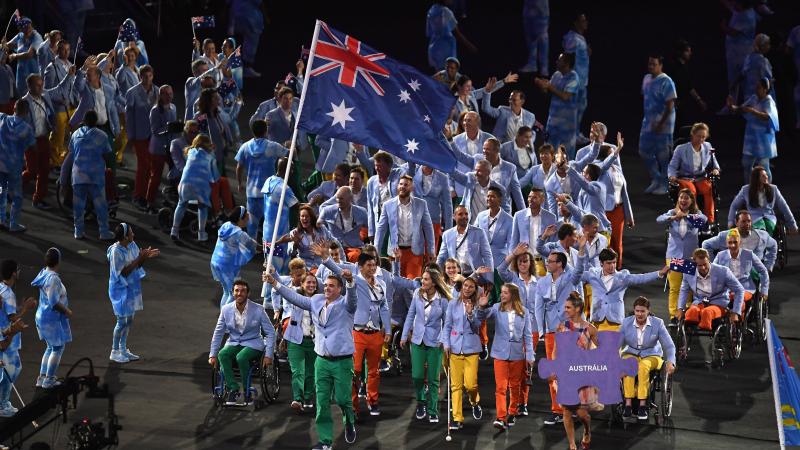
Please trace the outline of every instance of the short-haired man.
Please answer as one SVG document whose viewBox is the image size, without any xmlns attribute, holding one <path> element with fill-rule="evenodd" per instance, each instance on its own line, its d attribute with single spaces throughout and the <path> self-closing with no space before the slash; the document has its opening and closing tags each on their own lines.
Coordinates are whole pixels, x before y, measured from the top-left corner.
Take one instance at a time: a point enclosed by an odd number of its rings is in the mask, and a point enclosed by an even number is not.
<svg viewBox="0 0 800 450">
<path fill-rule="evenodd" d="M 334 197 L 337 203 L 333 205 L 325 206 L 321 210 L 318 222 L 326 225 L 336 239 L 342 243 L 347 260 L 355 263 L 367 238 L 367 227 L 368 215 L 366 209 L 353 204 L 352 190 L 348 185 L 338 188 Z"/>
<path fill-rule="evenodd" d="M 699 323 L 699 329 L 711 330 L 713 320 L 722 317 L 726 310 L 734 321 L 738 321 L 744 303 L 744 288 L 728 267 L 712 263 L 707 251 L 701 248 L 694 250 L 693 259 L 697 267 L 695 275 L 684 274 L 680 290 L 677 315 L 679 319 L 685 314 L 685 321 L 689 323 Z M 728 305 L 730 301 L 729 292 L 733 294 L 733 308 L 728 311 Z M 690 294 L 693 300 L 691 306 L 686 308 L 687 301 Z"/>
</svg>

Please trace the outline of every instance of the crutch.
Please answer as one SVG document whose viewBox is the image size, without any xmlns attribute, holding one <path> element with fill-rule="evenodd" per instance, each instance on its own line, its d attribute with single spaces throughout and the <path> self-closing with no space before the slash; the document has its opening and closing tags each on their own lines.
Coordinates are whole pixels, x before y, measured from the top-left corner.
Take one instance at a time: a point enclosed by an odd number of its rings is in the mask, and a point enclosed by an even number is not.
<svg viewBox="0 0 800 450">
<path fill-rule="evenodd" d="M 10 375 L 6 369 L 5 366 L 0 364 L 0 368 L 1 366 L 5 377 L 8 377 L 9 382 L 13 390 L 20 402 L 23 408 L 25 408 L 25 403 L 11 379 Z M 39 428 L 39 424 L 34 420 L 30 422 L 34 428 Z"/>
<path fill-rule="evenodd" d="M 451 391 L 450 374 L 449 367 L 447 367 L 449 363 L 449 358 L 447 358 L 448 364 L 446 364 L 443 360 L 442 364 L 445 371 L 447 382 L 447 430 L 446 441 L 450 442 L 452 439 L 450 427 L 451 423 Z"/>
</svg>

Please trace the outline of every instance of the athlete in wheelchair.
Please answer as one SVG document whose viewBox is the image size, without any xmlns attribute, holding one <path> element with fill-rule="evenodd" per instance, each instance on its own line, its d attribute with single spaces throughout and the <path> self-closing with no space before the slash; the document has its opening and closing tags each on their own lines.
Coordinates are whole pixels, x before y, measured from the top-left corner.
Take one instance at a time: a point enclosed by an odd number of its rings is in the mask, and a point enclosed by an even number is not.
<svg viewBox="0 0 800 450">
<path fill-rule="evenodd" d="M 771 237 L 767 231 L 760 229 L 754 229 L 752 226 L 752 217 L 749 211 L 745 209 L 741 209 L 735 212 L 735 227 L 722 231 L 715 237 L 707 239 L 702 243 L 702 247 L 708 251 L 713 258 L 717 252 L 727 250 L 727 238 L 729 232 L 736 230 L 740 238 L 740 248 L 752 251 L 762 262 L 766 267 L 769 272 L 771 272 L 776 261 L 778 250 L 778 243 Z"/>
<path fill-rule="evenodd" d="M 219 406 L 242 406 L 251 404 L 258 396 L 258 390 L 252 386 L 252 379 L 257 376 L 261 379 L 261 395 L 263 400 L 270 402 L 275 399 L 271 394 L 277 380 L 272 379 L 272 360 L 275 341 L 275 330 L 262 306 L 247 299 L 250 292 L 249 285 L 243 280 L 236 280 L 233 284 L 233 294 L 235 301 L 227 304 L 222 307 L 212 338 L 209 355 L 209 364 L 213 367 L 212 382 L 212 395 Z M 236 379 L 234 367 L 238 368 L 240 384 Z M 227 333 L 228 339 L 223 347 L 222 340 Z"/>
<path fill-rule="evenodd" d="M 711 367 L 720 368 L 726 360 L 738 359 L 741 352 L 743 330 L 739 323 L 744 300 L 744 289 L 729 268 L 711 262 L 708 252 L 700 248 L 693 251 L 693 260 L 697 266 L 695 275 L 685 274 L 680 289 L 678 306 L 677 355 L 679 360 L 685 360 L 688 355 L 690 341 L 693 335 L 711 335 Z M 687 302 L 691 296 L 692 304 L 687 308 Z M 729 292 L 733 294 L 731 301 Z"/>
<path fill-rule="evenodd" d="M 623 377 L 623 387 L 624 405 L 622 414 L 623 420 L 631 420 L 634 416 L 640 420 L 648 421 L 650 408 L 655 408 L 657 416 L 663 419 L 670 416 L 672 403 L 672 375 L 675 369 L 676 359 L 675 345 L 662 319 L 656 317 L 650 314 L 650 301 L 644 297 L 639 297 L 634 302 L 634 315 L 624 318 L 619 331 L 623 334 L 622 349 L 622 359 L 636 358 L 638 362 L 638 377 Z M 634 397 L 638 399 L 638 406 L 634 409 L 633 401 Z M 656 401 L 656 393 L 660 393 L 660 398 Z"/>
<path fill-rule="evenodd" d="M 727 234 L 727 250 L 717 253 L 713 263 L 728 267 L 744 289 L 744 321 L 743 325 L 754 338 L 754 342 L 762 342 L 766 337 L 766 320 L 768 312 L 767 302 L 770 278 L 766 266 L 761 262 L 760 258 L 751 251 L 741 247 L 741 239 L 738 230 L 734 228 Z M 751 331 L 747 326 L 752 322 L 755 330 Z M 730 295 L 732 300 L 733 293 L 731 291 Z"/>
<path fill-rule="evenodd" d="M 787 233 L 798 233 L 798 225 L 786 201 L 777 186 L 769 183 L 769 177 L 764 167 L 756 166 L 752 169 L 749 183 L 743 186 L 732 202 L 728 218 L 728 223 L 731 227 L 738 210 L 745 209 L 750 212 L 753 228 L 764 230 L 777 241 L 777 254 L 776 263 L 779 269 L 784 267 L 788 262 L 788 250 Z"/>
<path fill-rule="evenodd" d="M 668 168 L 669 186 L 669 195 L 674 204 L 678 198 L 678 192 L 682 189 L 689 189 L 694 195 L 708 220 L 709 228 L 705 234 L 715 234 L 720 230 L 717 221 L 718 207 L 720 200 L 718 190 L 720 167 L 714 154 L 714 150 L 710 143 L 705 141 L 709 135 L 709 127 L 703 123 L 696 123 L 691 127 L 690 138 L 688 142 L 679 145 L 675 148 Z M 700 237 L 701 243 L 704 237 Z"/>
</svg>

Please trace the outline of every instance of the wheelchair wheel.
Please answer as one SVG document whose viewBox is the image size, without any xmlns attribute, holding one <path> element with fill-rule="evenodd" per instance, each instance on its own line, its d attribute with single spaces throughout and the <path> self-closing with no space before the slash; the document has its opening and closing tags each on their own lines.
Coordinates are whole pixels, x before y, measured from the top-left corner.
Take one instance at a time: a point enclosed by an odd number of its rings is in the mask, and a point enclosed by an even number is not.
<svg viewBox="0 0 800 450">
<path fill-rule="evenodd" d="M 262 371 L 261 384 L 262 398 L 266 403 L 271 404 L 277 399 L 280 391 L 280 370 L 279 366 L 280 364 L 278 360 L 274 359 L 271 365 Z"/>
<path fill-rule="evenodd" d="M 158 210 L 157 218 L 158 222 L 158 226 L 161 231 L 165 233 L 170 233 L 171 231 L 173 219 L 173 213 L 171 209 L 165 207 Z"/>
<path fill-rule="evenodd" d="M 789 257 L 788 252 L 788 244 L 786 227 L 782 220 L 779 220 L 775 227 L 774 238 L 777 242 L 778 248 L 776 259 L 776 265 L 779 270 L 784 269 L 788 264 Z"/>
<path fill-rule="evenodd" d="M 726 326 L 721 325 L 716 327 L 713 333 L 710 346 L 711 360 L 711 364 L 712 368 L 720 368 L 724 365 L 724 361 L 729 352 L 727 348 L 730 344 L 728 341 L 730 335 Z"/>
<path fill-rule="evenodd" d="M 396 375 L 400 376 L 403 372 L 403 361 L 401 355 L 402 350 L 400 346 L 402 331 L 403 330 L 399 329 L 394 332 L 390 345 L 389 352 L 392 367 L 394 370 Z"/>
<path fill-rule="evenodd" d="M 662 372 L 660 377 L 661 381 L 659 404 L 659 413 L 661 420 L 662 420 L 671 416 L 672 408 L 672 386 L 673 376 L 666 373 L 666 368 L 662 368 Z"/>
<path fill-rule="evenodd" d="M 685 325 L 685 324 L 682 318 L 677 325 L 676 338 L 676 356 L 678 361 L 683 361 L 687 360 L 688 356 L 689 349 L 688 340 L 688 336 Z"/>
<path fill-rule="evenodd" d="M 197 235 L 199 226 L 198 222 L 196 219 L 192 219 L 189 225 L 189 229 L 190 231 L 193 235 Z"/>
<path fill-rule="evenodd" d="M 226 390 L 224 386 L 223 378 L 218 368 L 212 368 L 211 386 L 212 396 L 214 402 L 217 407 L 223 407 L 226 395 Z"/>
<path fill-rule="evenodd" d="M 738 359 L 741 355 L 742 346 L 743 338 L 743 328 L 742 324 L 736 323 L 731 323 L 728 325 L 729 333 L 729 359 L 734 360 Z"/>
<path fill-rule="evenodd" d="M 768 317 L 768 301 L 763 300 L 763 298 L 759 298 L 758 304 L 756 308 L 756 342 L 761 343 L 766 342 L 767 332 L 767 327 L 766 320 Z"/>
</svg>

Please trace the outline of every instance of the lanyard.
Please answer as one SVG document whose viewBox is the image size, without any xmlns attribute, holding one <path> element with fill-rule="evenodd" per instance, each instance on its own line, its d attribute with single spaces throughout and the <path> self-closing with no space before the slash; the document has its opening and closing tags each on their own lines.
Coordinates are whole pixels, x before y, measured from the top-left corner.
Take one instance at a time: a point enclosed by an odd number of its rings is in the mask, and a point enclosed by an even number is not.
<svg viewBox="0 0 800 450">
<path fill-rule="evenodd" d="M 343 231 L 345 227 L 344 225 L 344 221 L 342 213 L 341 214 L 341 209 L 338 209 L 338 214 L 340 221 L 341 227 L 340 227 Z M 354 217 L 352 209 L 351 210 L 350 219 L 350 223 L 351 229 L 354 228 Z"/>
<path fill-rule="evenodd" d="M 468 227 L 460 243 L 459 242 L 456 247 L 456 251 L 457 253 L 460 248 L 465 242 L 466 241 L 469 234 L 470 229 Z"/>
</svg>

